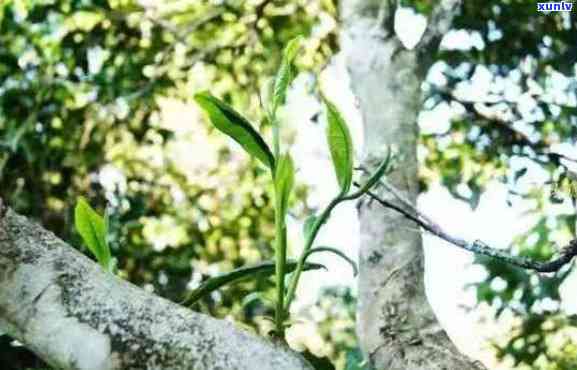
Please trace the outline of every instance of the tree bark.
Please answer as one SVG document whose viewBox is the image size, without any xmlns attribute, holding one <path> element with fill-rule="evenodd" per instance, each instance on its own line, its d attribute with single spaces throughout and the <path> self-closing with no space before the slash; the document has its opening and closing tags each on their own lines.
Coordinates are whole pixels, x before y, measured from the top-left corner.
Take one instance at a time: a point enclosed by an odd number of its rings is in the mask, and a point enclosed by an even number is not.
<svg viewBox="0 0 577 370">
<path fill-rule="evenodd" d="M 232 324 L 196 313 L 147 292 L 103 271 L 100 267 L 46 230 L 9 210 L 0 206 L 0 330 L 21 342 L 54 368 L 79 370 L 184 369 L 206 370 L 211 369 L 262 369 L 313 370 L 300 356 L 281 345 L 277 345 L 234 328 Z"/>
<path fill-rule="evenodd" d="M 371 366 L 378 370 L 428 370 L 441 369 L 462 370 L 483 368 L 478 364 L 459 353 L 439 324 L 427 300 L 425 291 L 422 243 L 417 226 L 395 211 L 384 209 L 376 203 L 364 202 L 359 205 L 361 236 L 358 319 L 357 330 L 361 347 Z M 421 85 L 443 34 L 448 30 L 452 18 L 459 6 L 459 0 L 443 0 L 432 13 L 425 36 L 414 50 L 406 50 L 394 33 L 394 17 L 396 1 L 380 0 L 343 0 L 341 10 L 343 25 L 341 44 L 350 76 L 353 91 L 357 97 L 364 123 L 365 141 L 364 167 L 373 168 L 384 156 L 387 145 L 394 148 L 398 156 L 396 168 L 386 179 L 414 203 L 418 194 L 418 165 L 416 152 L 418 136 L 417 117 L 421 102 Z M 390 195 L 382 192 L 381 197 L 394 202 Z"/>
</svg>

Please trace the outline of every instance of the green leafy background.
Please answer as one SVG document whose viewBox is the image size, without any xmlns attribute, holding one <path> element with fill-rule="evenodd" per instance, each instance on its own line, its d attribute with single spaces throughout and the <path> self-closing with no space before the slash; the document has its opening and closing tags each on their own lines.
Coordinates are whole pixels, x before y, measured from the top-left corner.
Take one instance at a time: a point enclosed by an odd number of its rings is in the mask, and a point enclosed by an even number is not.
<svg viewBox="0 0 577 370">
<path fill-rule="evenodd" d="M 81 248 L 81 238 L 74 230 L 73 208 L 78 196 L 83 195 L 102 215 L 106 204 L 113 210 L 110 227 L 112 253 L 118 258 L 119 276 L 176 302 L 207 277 L 272 258 L 273 216 L 266 169 L 249 160 L 204 121 L 199 111 L 191 108 L 194 94 L 205 89 L 245 114 L 265 137 L 270 137 L 270 124 L 258 112 L 260 93 L 274 75 L 286 42 L 299 34 L 307 41 L 294 62 L 303 71 L 318 72 L 338 49 L 337 4 L 330 0 L 252 1 L 165 1 L 161 7 L 129 0 L 3 0 L 0 7 L 0 195 L 15 210 L 37 220 L 65 240 Z M 575 86 L 577 13 L 540 15 L 532 1 L 490 0 L 482 2 L 466 1 L 453 27 L 476 40 L 468 48 L 442 50 L 425 86 L 423 112 L 433 111 L 447 103 L 463 112 L 452 119 L 448 130 L 422 134 L 421 191 L 438 183 L 475 209 L 488 183 L 496 181 L 509 185 L 511 202 L 528 199 L 537 220 L 514 244 L 520 253 L 544 260 L 554 253 L 552 243 L 575 235 L 575 213 L 552 213 L 548 185 L 563 180 L 564 160 L 549 149 L 556 143 L 576 144 L 577 132 Z M 559 301 L 560 284 L 569 276 L 564 270 L 553 276 L 542 277 L 485 259 L 478 260 L 488 274 L 474 286 L 478 301 L 494 308 L 495 316 L 512 315 L 515 319 L 511 337 L 494 341 L 495 354 L 516 369 L 575 369 L 575 318 L 559 309 L 538 310 L 540 301 Z M 330 287 L 320 295 L 315 305 L 302 313 L 296 327 L 310 334 L 308 343 L 294 343 L 295 348 L 315 354 L 319 368 L 345 368 L 346 356 L 355 359 L 354 313 L 355 296 L 348 288 Z M 273 313 L 267 299 L 253 298 L 256 290 L 271 295 L 273 282 L 265 277 L 230 286 L 200 302 L 196 309 L 220 318 L 233 317 L 240 325 L 265 335 L 272 325 L 262 318 Z M 506 83 L 535 99 L 534 111 L 527 113 L 501 89 L 493 92 L 491 101 L 468 101 L 454 93 L 459 86 L 473 80 L 478 71 L 487 71 L 496 85 Z M 29 351 L 14 345 L 9 337 L 0 335 L 0 369 L 14 369 L 44 366 Z M 538 169 L 544 169 L 548 182 L 520 192 L 520 184 Z M 402 1 L 422 14 L 429 14 L 436 1 Z M 295 201 L 306 197 L 307 189 L 297 186 Z M 497 276 L 505 281 L 506 289 L 494 289 Z M 520 158 L 527 159 L 527 168 L 512 165 Z M 507 114 L 487 114 L 487 107 Z"/>
</svg>

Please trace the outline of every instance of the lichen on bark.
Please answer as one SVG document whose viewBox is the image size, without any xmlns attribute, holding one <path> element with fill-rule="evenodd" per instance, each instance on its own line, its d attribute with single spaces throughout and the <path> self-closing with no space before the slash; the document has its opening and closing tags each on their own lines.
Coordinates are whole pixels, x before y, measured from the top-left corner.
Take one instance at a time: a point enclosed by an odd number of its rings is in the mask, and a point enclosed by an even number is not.
<svg viewBox="0 0 577 370">
<path fill-rule="evenodd" d="M 96 264 L 43 228 L 8 210 L 4 217 L 0 218 L 0 329 L 21 342 L 49 364 L 60 369 L 97 370 L 165 369 L 226 370 L 266 369 L 311 370 L 310 365 L 298 354 L 284 347 L 235 328 L 233 324 L 196 313 L 143 290 L 104 271 Z"/>
</svg>

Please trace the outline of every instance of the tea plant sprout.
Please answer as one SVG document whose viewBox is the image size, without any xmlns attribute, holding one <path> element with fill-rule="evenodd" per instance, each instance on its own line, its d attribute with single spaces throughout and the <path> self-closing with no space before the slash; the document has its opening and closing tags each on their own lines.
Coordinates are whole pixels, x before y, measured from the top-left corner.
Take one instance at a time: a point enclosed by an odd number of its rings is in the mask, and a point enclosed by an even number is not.
<svg viewBox="0 0 577 370">
<path fill-rule="evenodd" d="M 117 239 L 114 234 L 111 220 L 114 216 L 108 207 L 104 217 L 91 207 L 89 203 L 82 197 L 79 197 L 75 209 L 75 226 L 76 230 L 81 237 L 88 250 L 92 254 L 103 269 L 113 274 L 117 272 L 117 260 L 112 255 L 110 245 L 114 243 Z M 261 276 L 269 276 L 274 274 L 276 263 L 269 261 L 264 262 L 249 266 L 245 266 L 213 277 L 207 280 L 187 295 L 187 296 L 180 304 L 189 306 L 194 304 L 204 297 L 224 286 L 233 283 L 241 281 L 250 277 Z M 304 270 L 314 270 L 325 268 L 323 265 L 314 263 L 305 263 Z M 291 260 L 286 262 L 286 267 L 288 272 L 294 271 L 297 265 L 297 261 Z"/>
<path fill-rule="evenodd" d="M 256 276 L 268 276 L 274 273 L 276 286 L 275 319 L 275 335 L 283 339 L 289 312 L 303 271 L 323 268 L 324 266 L 306 261 L 312 254 L 324 252 L 333 253 L 352 265 L 356 276 L 357 270 L 355 263 L 339 250 L 328 246 L 315 246 L 315 240 L 321 228 L 328 220 L 334 208 L 342 202 L 357 199 L 370 191 L 381 179 L 390 167 L 391 157 L 390 150 L 380 165 L 356 191 L 352 191 L 354 154 L 352 139 L 346 123 L 335 105 L 322 96 L 327 123 L 327 138 L 335 174 L 340 189 L 338 194 L 324 209 L 318 216 L 312 215 L 307 218 L 303 226 L 304 247 L 297 261 L 287 259 L 287 232 L 286 219 L 289 207 L 289 202 L 295 182 L 295 165 L 288 150 L 282 151 L 280 136 L 281 125 L 277 115 L 278 110 L 285 102 L 288 89 L 297 74 L 294 62 L 300 47 L 301 38 L 295 38 L 288 43 L 284 51 L 282 60 L 272 85 L 272 91 L 269 101 L 263 106 L 265 116 L 272 126 L 272 151 L 262 136 L 256 131 L 248 120 L 226 103 L 207 92 L 197 93 L 194 98 L 198 105 L 204 110 L 212 124 L 220 131 L 232 138 L 249 154 L 269 169 L 273 186 L 275 219 L 275 261 L 266 261 L 256 265 L 247 266 L 210 278 L 189 294 L 181 304 L 192 305 L 205 296 L 225 285 Z M 98 214 L 83 198 L 79 198 L 75 210 L 75 225 L 86 246 L 104 270 L 115 274 L 116 260 L 112 257 L 108 237 L 109 231 L 108 218 Z M 291 274 L 285 287 L 287 274 Z"/>
<path fill-rule="evenodd" d="M 315 247 L 314 243 L 319 231 L 329 218 L 333 209 L 342 202 L 357 199 L 366 193 L 386 174 L 391 158 L 390 151 L 378 168 L 357 191 L 351 191 L 353 179 L 353 146 L 348 127 L 335 105 L 322 96 L 327 120 L 327 139 L 336 176 L 340 190 L 338 194 L 326 207 L 319 216 L 313 215 L 307 218 L 303 229 L 305 242 L 303 250 L 295 265 L 290 264 L 291 275 L 288 281 L 288 288 L 285 288 L 285 279 L 288 272 L 287 265 L 287 234 L 286 219 L 289 203 L 295 180 L 295 165 L 288 150 L 283 151 L 280 140 L 281 125 L 277 116 L 278 108 L 285 103 L 287 90 L 297 74 L 294 61 L 299 50 L 301 39 L 297 38 L 290 41 L 285 48 L 280 66 L 273 82 L 270 97 L 263 105 L 265 116 L 272 126 L 272 136 L 273 148 L 272 152 L 263 137 L 256 131 L 248 120 L 226 103 L 206 92 L 197 93 L 194 97 L 199 106 L 203 109 L 214 126 L 237 142 L 243 149 L 269 169 L 273 185 L 275 216 L 275 259 L 274 264 L 276 287 L 275 334 L 283 339 L 287 319 L 302 272 L 311 267 L 307 263 L 308 257 L 317 252 L 330 252 L 344 258 L 350 263 L 354 265 L 342 252 L 331 247 Z"/>
<path fill-rule="evenodd" d="M 112 257 L 108 235 L 109 233 L 109 217 L 103 217 L 96 212 L 83 197 L 79 197 L 75 209 L 75 228 L 80 235 L 88 249 L 93 255 L 102 268 L 112 273 L 116 272 L 116 259 Z"/>
</svg>

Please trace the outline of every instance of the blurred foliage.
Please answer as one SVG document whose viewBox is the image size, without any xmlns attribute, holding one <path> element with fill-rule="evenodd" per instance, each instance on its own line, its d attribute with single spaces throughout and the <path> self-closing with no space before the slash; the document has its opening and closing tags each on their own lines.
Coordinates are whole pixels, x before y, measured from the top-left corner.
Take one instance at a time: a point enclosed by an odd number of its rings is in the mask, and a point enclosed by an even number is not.
<svg viewBox="0 0 577 370">
<path fill-rule="evenodd" d="M 305 35 L 308 41 L 295 61 L 301 69 L 314 71 L 322 66 L 335 48 L 335 6 L 329 1 L 242 1 L 24 0 L 4 0 L 0 4 L 0 196 L 17 211 L 34 218 L 76 247 L 83 245 L 73 226 L 73 207 L 77 196 L 84 196 L 103 213 L 105 206 L 112 212 L 115 239 L 112 245 L 122 277 L 172 300 L 180 300 L 206 277 L 272 257 L 273 213 L 264 171 L 251 165 L 239 151 L 202 122 L 198 111 L 190 106 L 194 93 L 206 89 L 245 111 L 267 133 L 265 118 L 256 115 L 260 92 L 280 61 L 283 45 L 296 35 Z M 271 313 L 264 302 L 244 307 L 241 299 L 254 290 L 265 291 L 273 284 L 266 278 L 231 286 L 203 301 L 199 309 L 216 317 L 232 317 L 258 330 L 255 318 Z M 34 359 L 22 357 L 5 342 L 0 349 L 0 369 L 37 366 Z"/>
<path fill-rule="evenodd" d="M 295 60 L 300 69 L 319 71 L 337 48 L 336 4 L 329 0 L 185 0 L 2 0 L 0 8 L 0 196 L 19 212 L 32 217 L 77 247 L 82 244 L 71 223 L 73 206 L 78 195 L 86 196 L 92 204 L 112 211 L 113 253 L 119 260 L 120 276 L 175 301 L 208 276 L 272 257 L 273 214 L 264 171 L 251 165 L 234 145 L 213 134 L 190 103 L 195 92 L 208 89 L 242 111 L 270 138 L 266 120 L 258 115 L 259 95 L 280 60 L 283 45 L 295 35 L 305 35 L 305 47 Z M 445 109 L 455 113 L 450 123 L 422 136 L 422 191 L 435 181 L 444 184 L 454 196 L 476 207 L 484 189 L 493 180 L 509 185 L 511 205 L 531 204 L 532 225 L 513 242 L 518 253 L 545 260 L 575 235 L 575 213 L 570 198 L 561 193 L 560 202 L 550 197 L 553 184 L 565 185 L 568 161 L 553 148 L 577 145 L 576 13 L 537 14 L 535 2 L 520 0 L 489 0 L 482 2 L 466 1 L 425 83 L 424 114 Z M 564 314 L 559 305 L 559 288 L 569 275 L 569 267 L 551 276 L 542 276 L 479 257 L 488 274 L 476 285 L 478 300 L 494 307 L 497 317 L 509 311 L 517 318 L 511 339 L 495 345 L 500 358 L 509 359 L 521 369 L 561 370 L 577 368 L 575 318 Z M 304 346 L 318 358 L 330 358 L 338 368 L 344 368 L 348 351 L 354 347 L 354 299 L 350 292 L 336 289 L 328 289 L 303 316 L 315 323 L 317 343 Z M 249 293 L 259 290 L 265 298 L 273 282 L 266 279 L 233 285 L 199 304 L 202 311 L 218 317 L 229 316 L 264 334 L 271 324 L 260 318 L 271 313 L 267 300 Z M 9 338 L 0 336 L 0 369 L 42 366 L 21 347 L 11 347 Z M 414 7 L 422 14 L 430 14 L 434 1 L 404 0 L 400 4 Z M 541 183 L 531 184 L 530 179 L 542 179 Z"/>
<path fill-rule="evenodd" d="M 454 20 L 454 29 L 443 41 L 439 61 L 429 70 L 424 114 L 439 111 L 449 112 L 453 119 L 441 128 L 441 123 L 422 138 L 421 147 L 424 160 L 421 183 L 423 191 L 433 182 L 441 182 L 457 198 L 476 208 L 483 192 L 490 182 L 501 182 L 509 187 L 509 205 L 526 209 L 527 228 L 525 234 L 515 237 L 511 246 L 516 253 L 540 260 L 548 260 L 575 236 L 576 221 L 574 204 L 568 195 L 554 190 L 566 187 L 567 168 L 577 159 L 565 157 L 560 150 L 574 147 L 577 143 L 577 55 L 576 42 L 577 16 L 575 12 L 542 14 L 536 12 L 535 2 L 518 0 L 504 1 L 464 2 L 461 14 Z M 494 343 L 497 355 L 519 369 L 574 369 L 575 344 L 577 337 L 569 335 L 575 323 L 560 308 L 560 287 L 570 274 L 572 265 L 564 267 L 560 272 L 546 276 L 512 267 L 484 257 L 477 257 L 476 261 L 486 269 L 485 278 L 476 285 L 478 303 L 487 303 L 493 308 L 497 318 L 509 313 L 515 318 L 512 338 Z M 552 192 L 561 194 L 557 197 L 551 197 Z"/>
<path fill-rule="evenodd" d="M 355 337 L 356 298 L 350 288 L 339 286 L 328 286 L 322 289 L 316 302 L 299 313 L 299 320 L 287 333 L 289 342 L 299 343 L 302 347 L 297 350 L 306 350 L 310 358 L 314 357 L 319 360 L 317 370 L 331 369 L 324 359 L 330 359 L 335 369 L 344 369 L 350 363 L 356 361 L 348 358 L 353 354 L 348 354 L 355 349 L 357 345 Z"/>
</svg>

